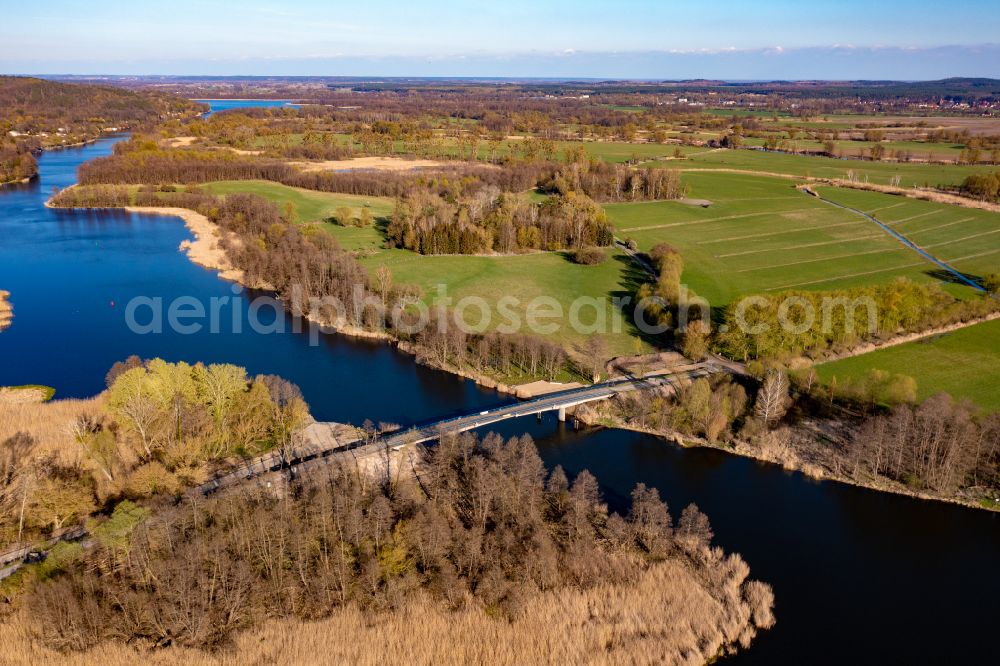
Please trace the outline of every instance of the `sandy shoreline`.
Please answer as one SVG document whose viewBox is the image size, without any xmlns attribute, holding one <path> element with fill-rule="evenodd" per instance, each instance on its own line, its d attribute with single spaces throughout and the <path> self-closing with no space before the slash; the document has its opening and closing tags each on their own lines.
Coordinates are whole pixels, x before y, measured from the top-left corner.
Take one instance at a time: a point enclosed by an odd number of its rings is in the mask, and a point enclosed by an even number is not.
<svg viewBox="0 0 1000 666">
<path fill-rule="evenodd" d="M 25 184 L 29 183 L 31 180 L 38 177 L 37 174 L 35 176 L 31 176 L 20 179 L 14 180 L 4 181 L 0 182 L 0 186 L 12 185 Z"/>
<path fill-rule="evenodd" d="M 10 292 L 4 290 L 0 290 L 0 331 L 2 331 L 9 326 L 13 317 L 13 308 L 9 300 Z"/>
<path fill-rule="evenodd" d="M 179 247 L 189 258 L 193 262 L 203 267 L 217 271 L 221 278 L 245 284 L 244 272 L 234 267 L 220 243 L 224 231 L 206 217 L 188 209 L 176 207 L 151 207 L 129 206 L 123 209 L 131 212 L 179 217 L 184 221 L 185 225 L 193 235 L 195 239 L 182 241 Z"/>
</svg>

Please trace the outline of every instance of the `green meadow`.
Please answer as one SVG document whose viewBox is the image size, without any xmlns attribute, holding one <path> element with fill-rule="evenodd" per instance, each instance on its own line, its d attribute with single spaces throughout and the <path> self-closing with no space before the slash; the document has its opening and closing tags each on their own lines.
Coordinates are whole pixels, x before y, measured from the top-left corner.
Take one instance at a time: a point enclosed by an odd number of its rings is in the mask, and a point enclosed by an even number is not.
<svg viewBox="0 0 1000 666">
<path fill-rule="evenodd" d="M 388 215 L 392 209 L 392 201 L 387 198 L 358 196 L 347 194 L 321 192 L 291 187 L 268 181 L 254 181 L 221 181 L 205 184 L 202 188 L 213 194 L 222 195 L 239 192 L 256 194 L 278 204 L 283 207 L 288 203 L 294 205 L 299 221 L 306 222 L 324 220 L 334 215 L 334 211 L 339 207 L 346 206 L 357 212 L 363 207 L 368 207 L 376 218 Z"/>
<path fill-rule="evenodd" d="M 541 296 L 556 300 L 564 315 L 560 327 L 549 335 L 570 347 L 582 347 L 589 333 L 574 330 L 567 324 L 571 305 L 580 296 L 599 299 L 601 307 L 581 306 L 577 319 L 585 326 L 603 318 L 610 332 L 606 337 L 611 355 L 633 354 L 651 349 L 634 338 L 634 327 L 612 305 L 612 298 L 631 294 L 637 285 L 636 281 L 643 278 L 625 254 L 608 251 L 609 258 L 601 264 L 588 266 L 575 264 L 563 251 L 502 256 L 422 255 L 399 249 L 390 249 L 363 256 L 360 261 L 373 272 L 383 263 L 391 268 L 395 282 L 419 285 L 425 302 L 431 303 L 440 297 L 442 284 L 453 305 L 464 297 L 480 297 L 493 307 L 490 330 L 507 321 L 498 314 L 495 306 L 506 296 L 517 300 L 509 308 L 525 323 L 528 303 Z M 464 317 L 473 326 L 480 321 L 479 308 L 470 307 Z"/>
<path fill-rule="evenodd" d="M 899 185 L 906 187 L 919 186 L 958 185 L 970 174 L 995 171 L 998 167 L 985 165 L 953 165 L 877 162 L 803 155 L 797 155 L 749 150 L 718 150 L 692 154 L 686 159 L 675 163 L 677 168 L 687 170 L 713 168 L 827 178 L 848 178 L 851 173 L 857 180 L 890 185 L 895 177 L 899 175 Z"/>
<path fill-rule="evenodd" d="M 960 156 L 964 146 L 955 144 L 922 142 L 916 141 L 881 141 L 886 156 L 891 156 L 893 151 L 909 153 L 913 160 L 925 160 L 956 161 Z M 849 140 L 833 140 L 836 155 L 850 158 L 869 157 L 874 142 Z M 824 151 L 824 142 L 800 138 L 788 141 L 791 151 Z M 749 137 L 745 139 L 745 145 L 764 146 L 765 138 Z M 779 131 L 775 134 L 783 139 L 787 133 Z M 952 165 L 934 165 L 939 168 Z"/>
<path fill-rule="evenodd" d="M 967 398 L 987 411 L 1000 410 L 1000 319 L 955 331 L 854 357 L 816 366 L 820 379 L 828 383 L 835 377 L 839 380 L 861 377 L 871 369 L 879 369 L 916 378 L 919 399 L 941 392 L 947 392 L 958 398 Z"/>
<path fill-rule="evenodd" d="M 268 181 L 218 181 L 202 186 L 205 190 L 217 195 L 236 193 L 254 193 L 277 204 L 284 211 L 288 203 L 294 207 L 298 221 L 304 223 L 318 223 L 326 231 L 334 235 L 345 249 L 356 250 L 369 250 L 381 247 L 384 238 L 378 228 L 379 224 L 367 228 L 344 227 L 329 221 L 340 207 L 350 208 L 356 217 L 362 208 L 368 208 L 377 220 L 389 216 L 392 210 L 392 201 L 386 198 L 357 196 L 346 194 L 321 192 L 291 187 Z"/>
<path fill-rule="evenodd" d="M 520 305 L 512 305 L 510 311 L 525 321 L 528 303 L 539 295 L 555 299 L 567 317 L 571 304 L 579 295 L 602 299 L 600 314 L 592 307 L 582 307 L 578 318 L 585 326 L 601 315 L 608 323 L 608 344 L 611 355 L 631 354 L 651 348 L 633 338 L 634 329 L 611 304 L 611 298 L 631 293 L 641 277 L 625 255 L 608 251 L 609 257 L 604 263 L 592 266 L 575 265 L 566 253 L 537 253 L 509 256 L 488 256 L 422 255 L 405 250 L 382 248 L 384 238 L 380 225 L 362 229 L 341 226 L 322 221 L 332 216 L 337 207 L 346 205 L 356 209 L 367 204 L 378 218 L 391 214 L 391 200 L 309 191 L 264 181 L 227 181 L 208 184 L 205 189 L 216 194 L 243 192 L 255 193 L 276 203 L 282 208 L 291 202 L 301 223 L 319 223 L 347 249 L 356 250 L 361 261 L 373 274 L 383 263 L 392 270 L 394 283 L 419 285 L 424 300 L 430 305 L 443 291 L 454 303 L 467 296 L 477 296 L 494 306 L 489 330 L 505 322 L 494 307 L 504 295 L 516 298 Z M 571 329 L 563 319 L 561 327 L 550 335 L 570 347 L 581 347 L 588 335 Z M 478 309 L 472 308 L 465 317 L 470 324 L 479 323 Z"/>
<path fill-rule="evenodd" d="M 738 173 L 688 172 L 684 176 L 691 198 L 712 201 L 707 208 L 675 201 L 609 204 L 605 207 L 621 238 L 633 238 L 644 251 L 664 241 L 680 249 L 685 265 L 683 280 L 693 292 L 718 307 L 744 295 L 789 289 L 825 290 L 888 282 L 899 277 L 928 282 L 937 267 L 858 214 L 828 205 L 797 190 L 789 179 Z M 540 253 L 512 256 L 424 256 L 400 249 L 384 249 L 381 225 L 360 229 L 325 222 L 340 205 L 357 210 L 366 204 L 378 218 L 391 214 L 390 200 L 314 192 L 256 180 L 211 183 L 207 188 L 216 193 L 255 192 L 284 207 L 291 202 L 301 222 L 317 222 L 346 248 L 358 251 L 360 260 L 373 272 L 381 263 L 391 267 L 396 283 L 418 284 L 428 302 L 435 297 L 441 284 L 455 300 L 475 294 L 494 304 L 504 295 L 515 296 L 523 305 L 540 295 L 550 295 L 566 309 L 577 295 L 611 298 L 628 293 L 642 277 L 618 254 L 599 266 L 577 266 L 561 253 Z M 961 270 L 981 274 L 1000 253 L 997 214 L 855 190 L 821 188 L 824 196 L 899 224 L 899 230 L 921 240 Z M 616 353 L 634 353 L 631 326 L 624 323 L 610 341 Z M 580 343 L 585 336 L 566 329 L 553 334 L 571 345 Z M 970 296 L 973 290 L 950 284 L 947 289 L 959 296 Z M 603 315 L 618 322 L 620 315 L 609 307 Z"/>
<path fill-rule="evenodd" d="M 865 191 L 823 187 L 816 190 L 824 197 L 867 213 L 908 238 L 930 254 L 968 275 L 979 277 L 992 272 L 1000 272 L 1000 213 Z"/>
<path fill-rule="evenodd" d="M 691 172 L 683 175 L 692 198 L 712 201 L 708 208 L 675 201 L 613 204 L 605 206 L 620 238 L 633 238 L 644 251 L 663 241 L 678 248 L 685 262 L 683 281 L 696 293 L 718 307 L 742 295 L 788 289 L 828 290 L 889 281 L 901 276 L 924 281 L 935 266 L 862 217 L 803 194 L 787 179 L 746 174 Z"/>
</svg>

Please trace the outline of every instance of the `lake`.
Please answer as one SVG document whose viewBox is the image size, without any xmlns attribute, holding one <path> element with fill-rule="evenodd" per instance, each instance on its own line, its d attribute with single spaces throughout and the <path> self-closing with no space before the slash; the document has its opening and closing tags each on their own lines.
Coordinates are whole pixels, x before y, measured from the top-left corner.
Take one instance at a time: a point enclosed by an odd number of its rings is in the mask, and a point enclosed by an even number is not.
<svg viewBox="0 0 1000 666">
<path fill-rule="evenodd" d="M 714 450 L 683 450 L 652 436 L 600 428 L 577 430 L 550 415 L 542 420 L 522 419 L 495 427 L 505 435 L 532 434 L 547 465 L 561 464 L 571 475 L 588 468 L 598 477 L 610 506 L 621 510 L 635 482 L 657 487 L 677 518 L 685 505 L 694 501 L 711 519 L 717 544 L 746 557 L 754 576 L 774 585 L 778 624 L 729 663 L 779 664 L 818 663 L 996 663 L 1000 656 L 991 615 L 1000 596 L 1000 525 L 995 514 L 823 482 Z M 0 289 L 10 290 L 15 316 L 11 327 L 0 335 L 0 385 L 35 383 L 56 386 L 58 397 L 85 397 L 101 391 L 109 365 L 131 354 L 192 362 L 229 362 L 247 367 L 251 374 L 276 373 L 298 384 L 317 419 L 359 423 L 366 419 L 404 424 L 492 407 L 512 400 L 450 375 L 422 367 L 388 345 L 323 334 L 311 345 L 309 331 L 262 334 L 236 331 L 227 316 L 218 332 L 135 334 L 126 326 L 125 307 L 132 298 L 231 298 L 229 312 L 247 321 L 251 301 L 213 273 L 191 263 L 177 248 L 190 235 L 177 218 L 122 213 L 51 210 L 42 205 L 53 188 L 72 184 L 78 164 L 111 151 L 115 137 L 80 148 L 47 152 L 39 158 L 40 179 L 28 185 L 0 188 Z M 266 309 L 258 313 L 261 324 L 289 323 L 285 316 Z"/>
<path fill-rule="evenodd" d="M 217 112 L 235 109 L 258 108 L 271 108 L 284 107 L 298 109 L 299 105 L 295 104 L 290 100 L 259 100 L 237 99 L 217 99 L 213 100 L 205 99 L 197 99 L 193 101 L 209 104 L 211 108 L 209 112 L 205 114 L 207 116 Z"/>
</svg>

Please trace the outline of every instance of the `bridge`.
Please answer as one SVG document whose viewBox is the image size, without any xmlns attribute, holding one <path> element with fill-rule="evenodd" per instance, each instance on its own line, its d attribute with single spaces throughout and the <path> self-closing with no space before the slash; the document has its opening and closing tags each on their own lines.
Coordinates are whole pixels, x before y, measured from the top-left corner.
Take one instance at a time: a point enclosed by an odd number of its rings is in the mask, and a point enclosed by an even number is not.
<svg viewBox="0 0 1000 666">
<path fill-rule="evenodd" d="M 556 411 L 560 420 L 565 420 L 567 410 L 579 405 L 607 399 L 619 394 L 644 389 L 671 387 L 722 371 L 733 371 L 726 364 L 710 359 L 704 362 L 681 366 L 672 371 L 638 377 L 628 377 L 589 386 L 551 393 L 540 397 L 415 426 L 376 438 L 349 426 L 328 422 L 314 422 L 299 432 L 291 448 L 268 454 L 214 478 L 196 489 L 203 494 L 209 494 L 256 477 L 286 470 L 293 473 L 331 462 L 342 455 L 350 455 L 357 460 L 391 451 L 398 451 L 406 446 L 435 440 L 446 434 L 455 434 L 492 425 L 512 419 Z"/>
<path fill-rule="evenodd" d="M 382 446 L 395 446 L 420 443 L 437 439 L 440 435 L 459 433 L 495 424 L 510 419 L 556 411 L 561 422 L 566 420 L 566 410 L 582 404 L 608 399 L 618 394 L 643 389 L 662 387 L 676 387 L 678 383 L 708 376 L 720 370 L 713 362 L 692 364 L 681 371 L 637 378 L 632 377 L 574 389 L 552 393 L 530 400 L 435 422 L 424 426 L 419 426 L 391 435 L 382 442 Z"/>
</svg>

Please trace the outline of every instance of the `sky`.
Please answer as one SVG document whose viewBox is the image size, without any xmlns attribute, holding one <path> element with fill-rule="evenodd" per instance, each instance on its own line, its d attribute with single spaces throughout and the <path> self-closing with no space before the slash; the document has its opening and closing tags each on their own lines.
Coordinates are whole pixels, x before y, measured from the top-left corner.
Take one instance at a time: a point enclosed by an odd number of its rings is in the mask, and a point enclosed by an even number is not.
<svg viewBox="0 0 1000 666">
<path fill-rule="evenodd" d="M 173 0 L 161 3 L 113 0 L 0 0 L 0 74 L 83 74 L 570 77 L 658 79 L 934 79 L 955 76 L 1000 77 L 1000 1 L 798 0 L 435 0 L 305 0 L 221 2 L 216 0 Z"/>
</svg>

